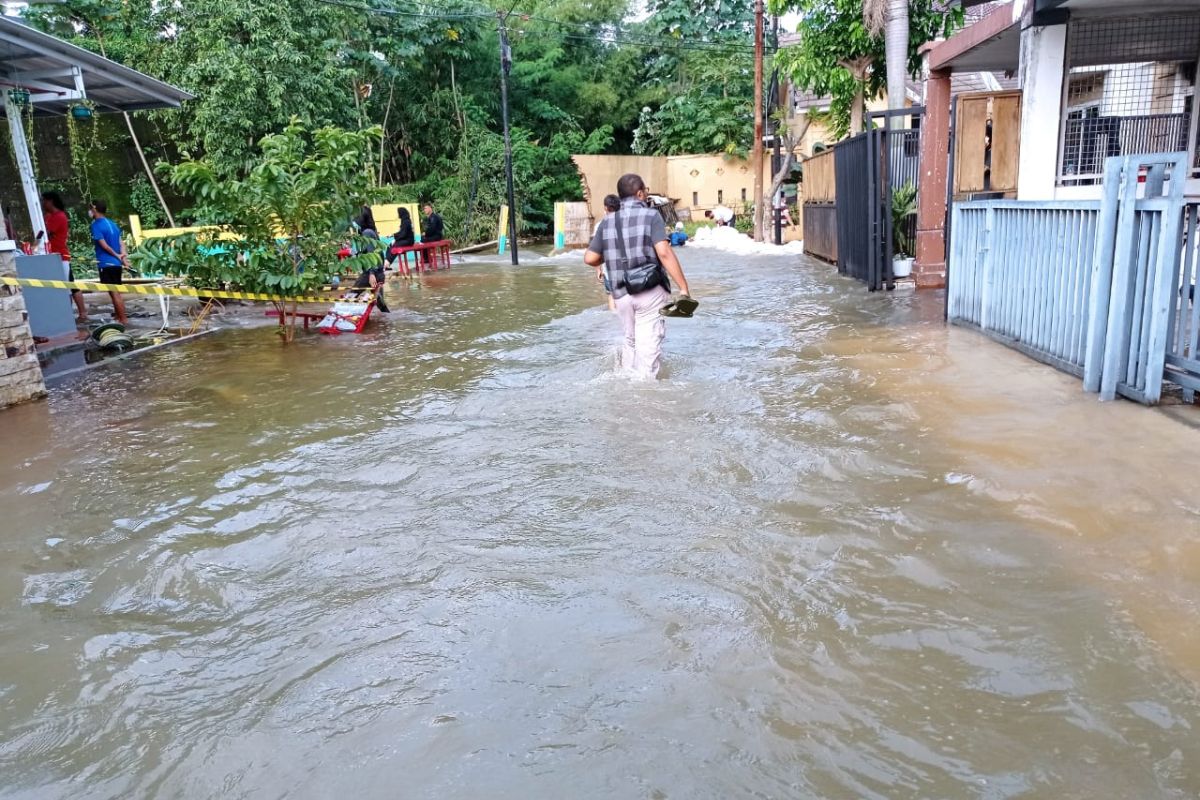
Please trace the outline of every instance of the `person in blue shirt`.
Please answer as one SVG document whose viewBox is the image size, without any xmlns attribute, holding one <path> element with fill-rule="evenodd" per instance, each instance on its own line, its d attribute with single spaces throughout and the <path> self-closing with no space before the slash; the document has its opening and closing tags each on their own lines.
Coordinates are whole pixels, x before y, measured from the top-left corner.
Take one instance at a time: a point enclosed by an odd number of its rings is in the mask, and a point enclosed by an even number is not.
<svg viewBox="0 0 1200 800">
<path fill-rule="evenodd" d="M 119 227 L 106 216 L 107 208 L 105 201 L 95 198 L 89 208 L 89 215 L 92 219 L 90 229 L 95 248 L 95 254 L 99 269 L 99 279 L 101 283 L 114 284 L 122 284 L 123 269 L 128 265 L 128 258 Z M 128 321 L 123 300 L 119 292 L 109 292 L 117 321 L 123 325 L 127 325 Z"/>
<path fill-rule="evenodd" d="M 679 247 L 685 245 L 689 238 L 685 231 L 684 226 L 682 222 L 677 222 L 672 233 L 668 236 L 671 247 Z"/>
</svg>

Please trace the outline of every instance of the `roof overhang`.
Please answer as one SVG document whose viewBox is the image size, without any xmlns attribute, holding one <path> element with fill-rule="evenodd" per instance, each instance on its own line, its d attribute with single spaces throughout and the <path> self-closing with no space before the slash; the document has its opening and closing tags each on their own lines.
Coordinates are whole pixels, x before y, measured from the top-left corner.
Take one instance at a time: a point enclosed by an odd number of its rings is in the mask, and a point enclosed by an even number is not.
<svg viewBox="0 0 1200 800">
<path fill-rule="evenodd" d="M 930 69 L 954 72 L 1001 72 L 1018 70 L 1020 60 L 1020 20 L 1014 20 L 1012 6 L 999 6 L 979 21 L 961 30 L 945 40 L 928 45 L 924 48 L 928 55 Z"/>
<path fill-rule="evenodd" d="M 0 83 L 23 88 L 30 92 L 35 113 L 50 115 L 67 114 L 70 106 L 85 98 L 95 105 L 98 111 L 132 111 L 179 107 L 182 102 L 194 98 L 190 93 L 33 28 L 12 17 L 0 16 Z"/>
<path fill-rule="evenodd" d="M 1049 12 L 1067 12 L 1071 18 L 1097 16 L 1120 16 L 1135 15 L 1140 16 L 1163 13 L 1197 11 L 1197 0 L 1146 0 L 1140 3 L 1133 0 L 1035 0 L 1034 9 L 1036 15 L 1044 16 Z"/>
</svg>

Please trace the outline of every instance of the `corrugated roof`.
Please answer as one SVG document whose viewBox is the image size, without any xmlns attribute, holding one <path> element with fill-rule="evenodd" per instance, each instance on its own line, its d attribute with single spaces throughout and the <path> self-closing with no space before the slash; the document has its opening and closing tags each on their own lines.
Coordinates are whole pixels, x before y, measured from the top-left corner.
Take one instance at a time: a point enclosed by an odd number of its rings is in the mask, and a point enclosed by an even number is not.
<svg viewBox="0 0 1200 800">
<path fill-rule="evenodd" d="M 33 94 L 35 113 L 64 115 L 79 98 L 75 93 L 80 80 L 88 100 L 96 105 L 98 111 L 128 111 L 177 107 L 194 96 L 190 93 L 33 28 L 13 17 L 0 16 L 0 81 L 7 85 L 25 88 Z"/>
</svg>

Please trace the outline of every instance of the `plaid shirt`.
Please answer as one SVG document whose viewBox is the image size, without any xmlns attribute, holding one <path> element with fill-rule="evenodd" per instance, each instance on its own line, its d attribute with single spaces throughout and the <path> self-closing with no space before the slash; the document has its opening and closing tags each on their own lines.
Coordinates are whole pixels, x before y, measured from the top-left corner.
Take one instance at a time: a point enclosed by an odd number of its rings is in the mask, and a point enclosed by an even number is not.
<svg viewBox="0 0 1200 800">
<path fill-rule="evenodd" d="M 601 256 L 606 266 L 614 299 L 627 295 L 622 274 L 626 268 L 633 268 L 659 260 L 653 246 L 667 239 L 664 221 L 657 210 L 645 207 L 635 198 L 625 198 L 620 210 L 601 221 L 588 249 Z M 617 236 L 617 220 L 619 216 L 623 228 L 629 263 L 623 263 L 620 246 Z"/>
</svg>

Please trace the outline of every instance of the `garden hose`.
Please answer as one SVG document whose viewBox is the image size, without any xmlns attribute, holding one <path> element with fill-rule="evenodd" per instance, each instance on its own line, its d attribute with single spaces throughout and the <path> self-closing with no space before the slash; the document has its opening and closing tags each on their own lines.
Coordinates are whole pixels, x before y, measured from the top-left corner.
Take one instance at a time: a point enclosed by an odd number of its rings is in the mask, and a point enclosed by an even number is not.
<svg viewBox="0 0 1200 800">
<path fill-rule="evenodd" d="M 102 348 L 124 350 L 133 346 L 134 342 L 133 337 L 126 333 L 124 326 L 118 323 L 108 323 L 93 330 L 91 336 Z"/>
</svg>

